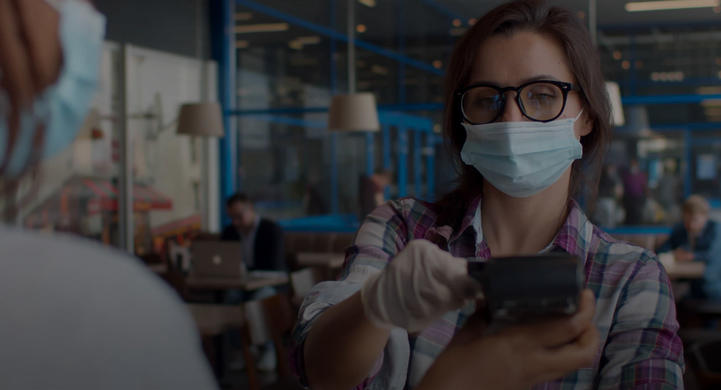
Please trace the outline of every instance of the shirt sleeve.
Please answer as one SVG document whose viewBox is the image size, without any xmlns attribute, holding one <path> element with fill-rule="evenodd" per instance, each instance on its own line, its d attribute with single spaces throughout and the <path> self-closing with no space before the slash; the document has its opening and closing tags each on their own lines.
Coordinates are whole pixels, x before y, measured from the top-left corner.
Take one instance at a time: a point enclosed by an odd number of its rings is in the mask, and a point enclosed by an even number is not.
<svg viewBox="0 0 721 390">
<path fill-rule="evenodd" d="M 369 276 L 381 271 L 387 264 L 406 244 L 408 235 L 405 220 L 403 216 L 403 201 L 393 201 L 376 208 L 364 221 L 355 238 L 354 244 L 347 250 L 343 273 L 338 281 L 329 281 L 316 284 L 305 298 L 299 311 L 298 320 L 293 333 L 293 339 L 292 362 L 297 375 L 303 380 L 305 375 L 302 346 L 314 322 L 325 310 L 349 297 L 360 290 L 363 283 Z M 393 332 L 391 338 L 406 338 L 403 342 L 407 344 L 407 334 L 402 335 L 398 332 Z M 390 340 L 387 346 L 402 344 L 401 340 Z M 375 371 L 371 376 L 375 375 L 380 367 L 377 363 Z M 393 355 L 397 356 L 399 352 L 394 350 Z M 380 356 L 379 363 L 384 358 Z"/>
<path fill-rule="evenodd" d="M 676 317 L 675 305 L 668 278 L 660 263 L 653 257 L 648 254 L 643 254 L 641 259 L 635 263 L 634 268 L 620 296 L 601 360 L 597 387 L 601 389 L 634 389 L 651 387 L 655 389 L 675 389 L 683 387 L 683 347 L 678 333 L 679 327 Z"/>
</svg>

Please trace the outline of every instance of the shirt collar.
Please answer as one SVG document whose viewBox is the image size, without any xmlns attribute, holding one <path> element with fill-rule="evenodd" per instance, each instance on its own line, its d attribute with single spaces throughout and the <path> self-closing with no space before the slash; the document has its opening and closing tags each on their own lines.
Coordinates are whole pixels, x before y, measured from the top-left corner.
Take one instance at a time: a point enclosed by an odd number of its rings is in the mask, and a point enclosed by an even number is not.
<svg viewBox="0 0 721 390">
<path fill-rule="evenodd" d="M 591 241 L 594 235 L 594 226 L 587 218 L 581 208 L 575 200 L 570 200 L 568 216 L 552 241 L 542 252 L 563 251 L 576 256 L 580 259 L 585 262 L 587 258 Z M 449 242 L 451 242 L 459 237 L 468 229 L 472 229 L 476 239 L 478 249 L 482 254 L 487 246 L 483 238 L 480 208 L 481 202 L 481 198 L 479 195 L 470 205 L 460 229 L 453 233 L 450 237 Z"/>
</svg>

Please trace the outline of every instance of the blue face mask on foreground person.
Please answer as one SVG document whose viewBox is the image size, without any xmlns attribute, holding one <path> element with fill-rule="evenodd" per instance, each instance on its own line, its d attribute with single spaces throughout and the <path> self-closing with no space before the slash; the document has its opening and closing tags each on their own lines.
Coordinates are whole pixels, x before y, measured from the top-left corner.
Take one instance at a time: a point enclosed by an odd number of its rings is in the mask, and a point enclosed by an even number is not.
<svg viewBox="0 0 721 390">
<path fill-rule="evenodd" d="M 60 74 L 56 84 L 49 87 L 32 103 L 31 107 L 22 111 L 20 119 L 20 132 L 12 148 L 12 154 L 6 154 L 9 138 L 8 120 L 0 120 L 0 161 L 10 158 L 3 174 L 7 179 L 20 175 L 28 164 L 48 158 L 68 147 L 73 141 L 80 128 L 97 87 L 102 45 L 105 28 L 105 17 L 84 1 L 70 0 L 52 2 L 59 14 L 60 20 L 59 36 L 64 60 Z M 0 90 L 0 118 L 8 118 L 10 100 L 5 91 Z M 44 129 L 43 149 L 33 151 L 33 140 L 40 129 Z"/>
</svg>

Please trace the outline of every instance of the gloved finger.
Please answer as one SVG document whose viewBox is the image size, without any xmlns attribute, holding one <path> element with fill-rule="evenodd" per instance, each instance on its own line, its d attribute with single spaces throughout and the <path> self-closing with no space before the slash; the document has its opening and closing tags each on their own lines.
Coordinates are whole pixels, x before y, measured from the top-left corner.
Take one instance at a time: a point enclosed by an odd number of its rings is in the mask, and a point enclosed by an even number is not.
<svg viewBox="0 0 721 390">
<path fill-rule="evenodd" d="M 467 260 L 455 257 L 448 252 L 443 250 L 433 243 L 422 239 L 417 240 L 412 240 L 406 247 L 412 251 L 412 258 L 420 262 L 421 268 L 430 275 L 429 279 L 433 279 L 448 289 L 452 293 L 454 301 L 461 302 L 466 299 L 474 298 L 481 292 L 481 285 L 467 273 Z"/>
<path fill-rule="evenodd" d="M 18 10 L 20 29 L 27 46 L 34 85 L 34 93 L 38 94 L 55 81 L 59 72 L 62 60 L 62 51 L 59 36 L 59 13 L 44 0 L 14 0 L 16 9 Z"/>
<path fill-rule="evenodd" d="M 523 335 L 523 342 L 533 343 L 547 348 L 556 347 L 571 342 L 580 336 L 589 326 L 593 326 L 592 322 L 595 311 L 595 298 L 593 294 L 590 290 L 586 289 L 581 294 L 579 298 L 579 310 L 573 315 L 568 317 L 546 321 L 538 324 L 522 325 L 516 330 Z"/>
</svg>

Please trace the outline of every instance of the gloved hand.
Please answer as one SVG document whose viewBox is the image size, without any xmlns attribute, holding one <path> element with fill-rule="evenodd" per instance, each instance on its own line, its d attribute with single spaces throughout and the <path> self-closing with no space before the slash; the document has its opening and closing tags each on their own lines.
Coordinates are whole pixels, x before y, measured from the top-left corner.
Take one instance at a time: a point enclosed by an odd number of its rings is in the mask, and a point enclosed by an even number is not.
<svg viewBox="0 0 721 390">
<path fill-rule="evenodd" d="M 386 328 L 395 327 L 406 328 L 410 333 L 421 331 L 445 313 L 461 307 L 466 299 L 473 299 L 480 291 L 480 285 L 467 274 L 467 261 L 453 256 L 428 240 L 412 240 L 381 272 L 370 277 L 364 284 L 361 290 L 361 299 L 366 317 L 377 326 Z"/>
</svg>

